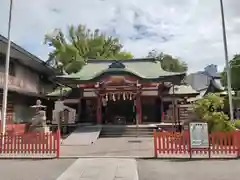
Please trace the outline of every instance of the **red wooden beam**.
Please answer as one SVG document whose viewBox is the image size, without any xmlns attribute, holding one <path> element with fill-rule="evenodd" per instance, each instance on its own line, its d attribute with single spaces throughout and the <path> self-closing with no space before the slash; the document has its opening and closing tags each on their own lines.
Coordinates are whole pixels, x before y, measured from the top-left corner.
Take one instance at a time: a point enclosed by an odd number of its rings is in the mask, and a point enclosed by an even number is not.
<svg viewBox="0 0 240 180">
<path fill-rule="evenodd" d="M 163 84 L 161 83 L 154 83 L 150 82 L 147 82 L 143 83 L 138 83 L 142 86 L 140 87 L 155 87 L 160 86 Z M 85 89 L 92 88 L 97 88 L 96 85 L 98 84 L 94 83 L 87 83 L 85 84 L 78 84 L 77 87 L 82 88 L 87 88 Z M 103 86 L 102 88 L 108 88 L 112 87 L 117 88 L 129 87 L 129 88 L 132 86 L 125 86 L 121 85 L 117 86 L 117 85 L 115 86 L 104 86 L 104 83 L 101 85 L 100 86 L 100 87 Z M 135 87 L 134 85 L 133 87 Z"/>
</svg>

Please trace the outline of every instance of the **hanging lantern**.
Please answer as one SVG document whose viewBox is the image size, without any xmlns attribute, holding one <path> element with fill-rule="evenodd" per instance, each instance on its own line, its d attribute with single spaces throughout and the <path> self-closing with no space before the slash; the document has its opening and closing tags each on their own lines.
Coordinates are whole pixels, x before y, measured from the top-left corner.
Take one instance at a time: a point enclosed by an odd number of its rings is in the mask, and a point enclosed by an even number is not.
<svg viewBox="0 0 240 180">
<path fill-rule="evenodd" d="M 102 99 L 102 104 L 105 108 L 107 106 L 107 102 L 105 98 L 103 96 Z"/>
<path fill-rule="evenodd" d="M 106 92 L 105 98 L 107 102 L 108 100 L 108 94 Z"/>
<path fill-rule="evenodd" d="M 112 95 L 112 100 L 115 101 L 116 101 L 116 98 L 114 92 Z"/>
<path fill-rule="evenodd" d="M 123 92 L 123 100 L 126 100 L 126 93 Z"/>
</svg>

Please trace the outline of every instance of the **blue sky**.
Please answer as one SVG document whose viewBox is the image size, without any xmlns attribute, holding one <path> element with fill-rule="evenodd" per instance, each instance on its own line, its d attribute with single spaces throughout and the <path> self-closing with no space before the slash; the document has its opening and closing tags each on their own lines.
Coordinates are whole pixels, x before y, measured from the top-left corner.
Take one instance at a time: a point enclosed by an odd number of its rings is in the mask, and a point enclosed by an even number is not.
<svg viewBox="0 0 240 180">
<path fill-rule="evenodd" d="M 55 28 L 59 28 L 66 29 L 68 25 L 72 24 L 76 25 L 81 24 L 93 29 L 98 28 L 110 35 L 119 37 L 125 49 L 132 52 L 135 57 L 144 57 L 152 49 L 156 49 L 163 52 L 171 54 L 187 62 L 191 71 L 201 70 L 207 65 L 212 63 L 219 65 L 220 69 L 224 66 L 224 54 L 223 50 L 219 0 L 119 0 L 24 0 L 14 0 L 12 30 L 12 40 L 40 58 L 46 60 L 51 49 L 43 44 L 44 34 L 49 33 Z M 240 12 L 238 9 L 240 6 L 240 0 L 223 0 L 225 7 L 226 21 L 228 37 L 229 53 L 230 59 L 234 53 L 240 52 Z M 1 24 L 0 29 L 0 33 L 6 36 L 9 0 L 1 0 L 0 11 L 0 18 Z"/>
</svg>

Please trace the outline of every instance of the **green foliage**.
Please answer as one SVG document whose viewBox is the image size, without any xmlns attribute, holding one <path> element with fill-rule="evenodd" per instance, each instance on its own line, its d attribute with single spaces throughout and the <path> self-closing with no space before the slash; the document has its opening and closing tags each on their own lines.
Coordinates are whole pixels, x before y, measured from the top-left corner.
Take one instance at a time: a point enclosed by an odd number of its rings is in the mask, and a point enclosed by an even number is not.
<svg viewBox="0 0 240 180">
<path fill-rule="evenodd" d="M 115 55 L 114 59 L 120 59 L 118 60 L 125 59 L 132 59 L 133 57 L 133 56 L 130 52 L 124 51 L 120 52 L 119 53 Z"/>
<path fill-rule="evenodd" d="M 239 78 L 240 70 L 240 54 L 236 54 L 230 62 L 231 79 L 231 81 L 232 89 L 236 91 L 240 90 L 240 82 Z M 226 67 L 223 72 L 221 74 L 221 79 L 222 83 L 226 88 L 227 86 L 227 82 Z"/>
<path fill-rule="evenodd" d="M 236 120 L 234 123 L 235 127 L 238 129 L 240 129 L 240 120 Z"/>
<path fill-rule="evenodd" d="M 208 123 L 209 131 L 210 132 L 222 131 L 224 132 L 231 131 L 235 129 L 234 125 L 231 124 L 227 115 L 222 111 L 224 104 L 224 98 L 220 97 L 220 95 L 211 93 L 196 102 L 194 108 L 196 115 L 202 120 Z"/>
<path fill-rule="evenodd" d="M 185 62 L 173 57 L 170 55 L 162 53 L 162 52 L 160 53 L 155 50 L 151 50 L 153 51 L 149 52 L 148 57 L 150 57 L 154 58 L 158 61 L 160 61 L 162 66 L 163 70 L 171 72 L 186 72 L 188 70 L 188 66 L 187 66 L 186 62 Z"/>
<path fill-rule="evenodd" d="M 99 31 L 98 29 L 92 31 L 84 26 L 80 25 L 76 27 L 74 26 L 70 26 L 66 35 L 59 29 L 55 29 L 53 33 L 45 35 L 45 44 L 47 44 L 51 47 L 53 47 L 53 51 L 49 55 L 49 59 L 47 63 L 58 69 L 62 69 L 68 73 L 73 73 L 78 72 L 87 61 L 89 59 L 128 59 L 133 58 L 132 54 L 129 52 L 122 51 L 122 46 L 119 41 L 118 38 L 114 38 L 110 36 L 107 36 Z"/>
</svg>

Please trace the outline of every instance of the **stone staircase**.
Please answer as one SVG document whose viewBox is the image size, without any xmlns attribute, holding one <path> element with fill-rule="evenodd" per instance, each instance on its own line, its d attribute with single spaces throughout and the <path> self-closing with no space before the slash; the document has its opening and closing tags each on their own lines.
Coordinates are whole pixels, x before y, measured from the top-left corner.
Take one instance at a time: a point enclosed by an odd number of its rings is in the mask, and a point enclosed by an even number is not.
<svg viewBox="0 0 240 180">
<path fill-rule="evenodd" d="M 113 125 L 106 125 L 108 126 L 103 126 L 100 134 L 100 138 L 113 137 L 137 137 L 135 136 L 144 137 L 152 137 L 153 135 L 153 131 L 155 127 L 143 127 L 139 126 L 138 128 L 133 126 L 129 126 Z"/>
<path fill-rule="evenodd" d="M 103 127 L 99 126 L 95 125 L 97 126 L 79 126 L 64 140 L 63 144 L 66 145 L 89 145 L 95 142 L 98 138 L 102 128 Z"/>
<path fill-rule="evenodd" d="M 162 123 L 156 126 L 161 129 L 162 129 L 162 131 L 172 132 L 177 131 L 175 130 L 180 127 L 177 126 L 179 126 L 177 123 L 175 126 L 175 123 Z M 181 122 L 180 124 L 181 128 L 183 128 L 183 126 Z"/>
</svg>

